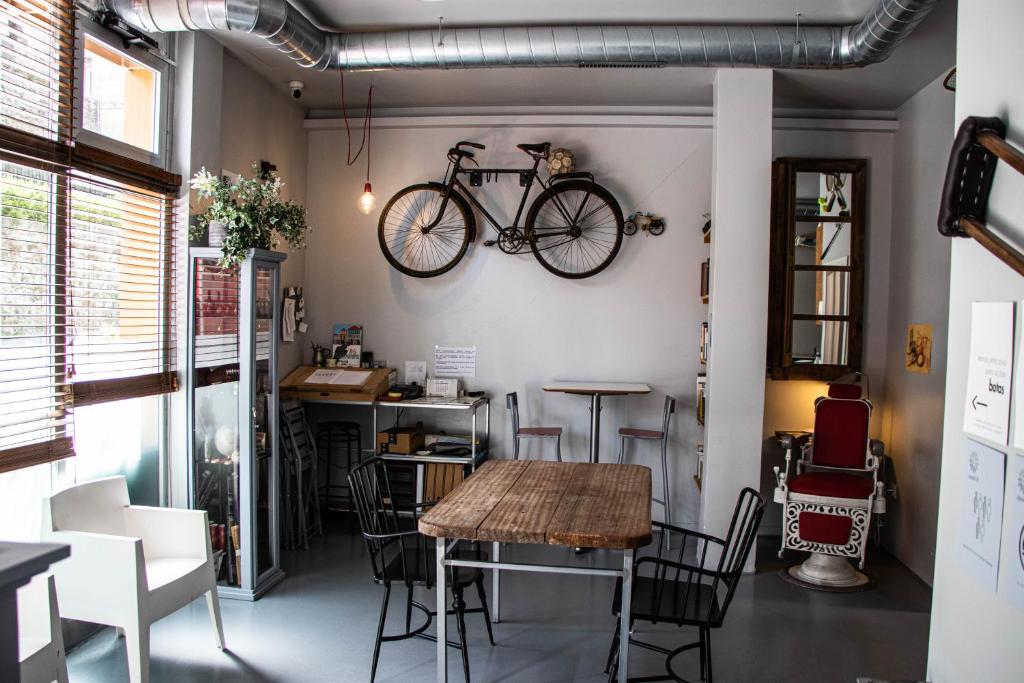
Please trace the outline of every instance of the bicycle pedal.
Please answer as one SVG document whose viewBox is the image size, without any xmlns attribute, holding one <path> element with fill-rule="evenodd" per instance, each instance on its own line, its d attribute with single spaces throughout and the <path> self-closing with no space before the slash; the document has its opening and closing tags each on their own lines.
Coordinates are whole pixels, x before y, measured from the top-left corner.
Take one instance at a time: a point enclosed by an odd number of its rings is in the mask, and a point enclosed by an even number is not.
<svg viewBox="0 0 1024 683">
<path fill-rule="evenodd" d="M 496 240 L 487 240 L 483 242 L 483 246 L 488 247 L 494 246 L 497 242 Z"/>
</svg>

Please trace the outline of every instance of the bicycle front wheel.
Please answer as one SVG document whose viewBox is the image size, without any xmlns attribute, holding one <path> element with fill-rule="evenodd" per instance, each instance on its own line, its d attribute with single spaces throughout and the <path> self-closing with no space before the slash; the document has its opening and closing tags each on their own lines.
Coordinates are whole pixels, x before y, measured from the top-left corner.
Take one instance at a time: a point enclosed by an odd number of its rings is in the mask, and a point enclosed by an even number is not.
<svg viewBox="0 0 1024 683">
<path fill-rule="evenodd" d="M 434 277 L 452 269 L 465 254 L 470 241 L 472 215 L 464 199 L 457 192 L 448 192 L 448 202 L 444 201 L 447 189 L 438 183 L 425 183 L 407 187 L 395 195 L 382 211 L 378 227 L 378 239 L 383 253 L 390 264 L 405 275 L 422 278 Z"/>
<path fill-rule="evenodd" d="M 526 220 L 526 234 L 534 255 L 547 270 L 561 277 L 575 279 L 590 277 L 605 269 L 615 257 L 621 245 L 624 227 L 624 220 L 618 203 L 606 189 L 586 179 L 558 181 L 536 199 L 531 207 Z"/>
</svg>

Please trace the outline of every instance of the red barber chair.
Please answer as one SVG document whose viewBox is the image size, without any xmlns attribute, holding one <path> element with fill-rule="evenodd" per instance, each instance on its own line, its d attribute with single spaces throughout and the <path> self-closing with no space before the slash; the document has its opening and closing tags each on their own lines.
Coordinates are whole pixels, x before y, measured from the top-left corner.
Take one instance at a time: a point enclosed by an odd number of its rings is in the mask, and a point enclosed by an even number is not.
<svg viewBox="0 0 1024 683">
<path fill-rule="evenodd" d="M 881 441 L 869 439 L 869 424 L 872 406 L 862 395 L 860 386 L 853 384 L 834 384 L 829 386 L 828 396 L 816 399 L 813 434 L 800 436 L 786 435 L 779 439 L 786 450 L 785 470 L 775 466 L 777 485 L 773 500 L 783 505 L 782 543 L 779 556 L 789 549 L 811 552 L 806 561 L 789 569 L 789 575 L 800 583 L 824 589 L 853 589 L 869 582 L 868 578 L 850 564 L 848 558 L 857 558 L 859 568 L 863 570 L 872 514 L 885 513 L 884 484 L 878 480 L 879 461 L 885 450 Z"/>
</svg>

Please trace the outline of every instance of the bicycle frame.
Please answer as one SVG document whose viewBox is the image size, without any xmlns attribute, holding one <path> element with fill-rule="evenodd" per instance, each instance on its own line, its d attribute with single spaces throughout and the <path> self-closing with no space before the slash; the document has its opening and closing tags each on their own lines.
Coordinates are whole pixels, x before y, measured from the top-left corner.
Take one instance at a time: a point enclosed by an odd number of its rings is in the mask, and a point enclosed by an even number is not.
<svg viewBox="0 0 1024 683">
<path fill-rule="evenodd" d="M 567 177 L 588 178 L 593 185 L 594 181 L 592 174 L 586 173 L 571 174 L 546 181 L 537 173 L 542 157 L 535 157 L 533 168 L 482 168 L 466 169 L 462 168 L 460 157 L 450 158 L 450 163 L 443 182 L 445 193 L 436 218 L 426 226 L 427 231 L 434 228 L 444 216 L 450 194 L 453 189 L 459 190 L 461 195 L 469 201 L 491 225 L 500 236 L 508 230 L 516 231 L 520 229 L 520 222 L 535 181 L 547 192 L 557 181 Z M 508 228 L 503 228 L 498 221 L 476 198 L 468 186 L 459 179 L 459 174 L 471 176 L 472 187 L 472 176 L 476 174 L 485 175 L 518 174 L 523 191 L 512 225 Z M 572 217 L 556 195 L 553 199 L 561 214 L 571 227 L 580 216 Z M 564 233 L 548 233 L 544 236 L 556 236 Z M 586 202 L 580 204 L 580 212 Z"/>
</svg>

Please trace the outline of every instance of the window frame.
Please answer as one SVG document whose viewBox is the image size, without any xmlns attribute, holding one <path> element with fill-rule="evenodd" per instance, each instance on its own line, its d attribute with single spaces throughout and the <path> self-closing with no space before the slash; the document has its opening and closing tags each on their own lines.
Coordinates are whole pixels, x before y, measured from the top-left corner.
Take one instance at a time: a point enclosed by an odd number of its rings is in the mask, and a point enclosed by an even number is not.
<svg viewBox="0 0 1024 683">
<path fill-rule="evenodd" d="M 172 61 L 161 58 L 144 49 L 125 49 L 122 38 L 95 21 L 86 14 L 79 12 L 74 51 L 74 67 L 75 81 L 78 85 L 74 92 L 74 121 L 73 136 L 77 142 L 165 170 L 169 170 L 170 158 L 170 129 L 171 123 L 170 107 L 173 84 Z M 153 152 L 84 128 L 84 92 L 85 48 L 86 36 L 101 43 L 110 50 L 123 55 L 157 72 L 159 79 L 156 108 L 156 130 L 157 152 Z M 161 41 L 161 51 L 165 47 Z"/>
<path fill-rule="evenodd" d="M 0 126 L 0 160 L 54 174 L 54 197 L 49 206 L 68 205 L 72 179 L 76 172 L 162 194 L 166 201 L 163 223 L 166 230 L 175 232 L 182 185 L 181 177 L 169 171 L 171 143 L 174 62 L 166 56 L 173 41 L 169 36 L 156 36 L 161 53 L 140 49 L 131 51 L 130 57 L 155 69 L 160 75 L 157 136 L 158 155 L 81 128 L 82 92 L 78 85 L 83 74 L 85 35 L 89 35 L 114 50 L 126 54 L 130 52 L 113 44 L 121 40 L 79 10 L 75 11 L 71 0 L 50 0 L 64 12 L 58 19 L 71 25 L 69 38 L 64 44 L 72 62 L 57 84 L 56 102 L 67 102 L 56 119 L 54 137 L 48 137 L 7 126 Z M 69 417 L 61 426 L 60 438 L 19 447 L 21 452 L 0 459 L 0 473 L 49 462 L 56 477 L 63 477 L 75 466 L 65 459 L 73 455 L 74 421 Z M 159 458 L 160 496 L 166 500 L 168 488 L 165 470 L 168 446 L 168 407 L 171 393 L 177 391 L 178 370 L 172 356 L 166 356 L 161 374 L 169 377 L 167 386 L 160 390 Z M 55 235 L 54 268 L 60 270 L 62 282 L 66 282 L 68 275 L 69 214 L 59 210 L 50 217 Z M 75 406 L 119 399 L 114 397 L 74 395 L 74 379 L 66 377 L 66 366 L 55 364 L 55 379 L 70 390 L 60 405 L 60 410 L 74 411 Z M 164 307 L 161 334 L 174 334 L 174 302 L 162 291 L 161 298 Z M 178 278 L 174 246 L 164 252 L 164 288 Z M 68 341 L 64 335 L 53 334 L 52 349 L 64 359 Z M 54 309 L 62 320 L 61 329 L 66 329 L 68 313 L 64 305 Z M 96 380 L 91 383 L 97 385 L 110 380 Z M 88 381 L 77 383 L 82 389 Z"/>
</svg>

